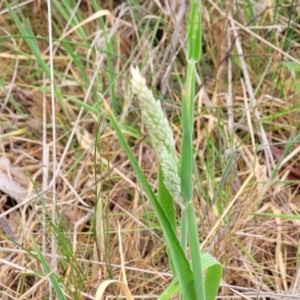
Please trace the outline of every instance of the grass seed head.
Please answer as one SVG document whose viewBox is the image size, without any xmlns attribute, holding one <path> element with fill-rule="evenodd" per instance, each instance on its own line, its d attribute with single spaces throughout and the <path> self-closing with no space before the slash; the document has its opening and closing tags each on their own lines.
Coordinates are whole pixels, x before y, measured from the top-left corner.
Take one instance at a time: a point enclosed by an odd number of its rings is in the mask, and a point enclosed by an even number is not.
<svg viewBox="0 0 300 300">
<path fill-rule="evenodd" d="M 131 82 L 133 92 L 137 95 L 138 103 L 141 109 L 143 120 L 150 136 L 152 145 L 159 159 L 164 179 L 164 183 L 175 201 L 182 207 L 184 202 L 182 197 L 179 173 L 179 160 L 176 154 L 175 143 L 173 136 L 173 134 L 168 121 L 162 109 L 160 102 L 154 98 L 152 91 L 147 87 L 145 78 L 141 76 L 139 69 L 132 67 L 131 70 L 132 77 Z"/>
</svg>

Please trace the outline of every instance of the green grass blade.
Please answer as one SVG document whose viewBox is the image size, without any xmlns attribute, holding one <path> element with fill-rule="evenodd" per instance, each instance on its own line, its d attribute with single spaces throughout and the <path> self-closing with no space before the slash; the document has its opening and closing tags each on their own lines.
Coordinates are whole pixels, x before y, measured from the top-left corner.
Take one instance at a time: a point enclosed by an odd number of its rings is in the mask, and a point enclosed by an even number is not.
<svg viewBox="0 0 300 300">
<path fill-rule="evenodd" d="M 187 61 L 190 62 L 195 62 L 199 61 L 200 58 L 202 53 L 202 44 L 201 39 L 202 41 L 201 14 L 201 1 L 199 0 L 194 0 L 191 2 L 191 6 L 189 16 L 188 29 L 187 38 L 188 42 L 187 53 Z"/>
<path fill-rule="evenodd" d="M 144 174 L 140 168 L 127 142 L 115 117 L 110 109 L 106 103 L 107 114 L 108 112 L 108 117 L 117 134 L 119 140 L 125 151 L 127 156 L 130 161 L 133 168 L 144 190 L 152 204 L 153 208 L 162 228 L 165 240 L 168 248 L 169 248 L 172 260 L 174 264 L 180 285 L 181 289 L 184 299 L 196 299 L 194 279 L 188 260 L 187 260 L 178 240 L 174 231 L 160 204 L 154 194 Z"/>
<path fill-rule="evenodd" d="M 176 232 L 176 221 L 175 208 L 172 196 L 170 194 L 164 183 L 163 177 L 163 173 L 161 169 L 161 167 L 159 167 L 158 186 L 158 200 L 174 232 L 175 234 Z M 169 261 L 172 271 L 174 277 L 176 277 L 176 271 L 169 248 L 167 248 L 167 252 L 169 257 Z"/>
<path fill-rule="evenodd" d="M 203 253 L 201 254 L 201 258 L 203 269 L 203 270 L 207 270 L 208 277 L 206 277 L 205 288 L 206 286 L 206 299 L 211 299 L 209 300 L 215 299 L 217 291 L 218 291 L 220 281 L 222 273 L 222 267 L 220 263 L 213 257 L 208 253 Z M 176 278 L 175 278 L 164 291 L 162 295 L 157 299 L 160 300 L 168 300 L 177 293 L 179 292 L 180 287 L 178 283 L 178 279 Z"/>
<path fill-rule="evenodd" d="M 187 55 L 186 59 L 188 60 L 186 79 L 186 93 L 183 94 L 182 101 L 182 120 L 183 128 L 182 149 L 181 156 L 182 154 L 181 169 L 181 184 L 183 196 L 188 203 L 192 197 L 192 183 L 193 161 L 193 147 L 192 143 L 193 135 L 194 106 L 195 86 L 195 62 L 199 61 L 201 56 L 202 42 L 201 10 L 200 8 L 201 0 L 193 0 L 191 3 L 188 26 L 187 39 Z"/>
<path fill-rule="evenodd" d="M 35 242 L 33 239 L 32 241 L 35 247 L 36 255 L 37 259 L 38 259 L 42 266 L 42 268 L 45 274 L 48 276 L 55 291 L 59 300 L 65 300 L 67 299 L 63 291 L 60 286 L 57 276 L 52 272 L 39 247 Z"/>
<path fill-rule="evenodd" d="M 176 219 L 174 202 L 172 197 L 169 192 L 164 183 L 162 169 L 161 171 L 161 167 L 159 167 L 158 188 L 158 200 L 160 204 L 162 209 L 167 217 L 174 232 L 176 232 Z"/>
<path fill-rule="evenodd" d="M 213 300 L 216 298 L 220 283 L 222 275 L 222 265 L 213 257 L 208 253 L 204 253 L 201 255 L 203 270 L 207 269 L 205 280 L 205 284 L 206 300 Z"/>
<path fill-rule="evenodd" d="M 251 215 L 256 216 L 260 216 L 270 218 L 274 218 L 287 219 L 291 219 L 300 220 L 300 215 L 295 215 L 281 214 L 265 213 L 254 213 Z"/>
<path fill-rule="evenodd" d="M 185 210 L 186 211 L 182 211 L 181 216 L 181 220 L 180 227 L 181 225 L 180 239 L 180 243 L 182 248 L 184 252 L 186 252 L 187 244 L 187 238 L 188 226 L 187 211 Z"/>
<path fill-rule="evenodd" d="M 198 233 L 198 229 L 196 221 L 195 213 L 194 208 L 191 201 L 187 206 L 188 233 L 189 241 L 191 256 L 191 262 L 194 279 L 197 279 L 197 283 L 195 285 L 197 300 L 204 300 L 206 299 L 204 283 L 204 277 L 201 258 L 201 254 Z"/>
<path fill-rule="evenodd" d="M 5 0 L 5 4 L 13 20 L 17 26 L 21 33 L 28 46 L 34 55 L 36 57 L 37 61 L 44 71 L 50 80 L 50 70 L 48 66 L 43 59 L 40 51 L 38 46 L 36 42 L 36 38 L 30 27 L 30 25 L 23 16 L 23 23 L 23 25 L 14 10 L 11 7 L 7 0 Z"/>
<path fill-rule="evenodd" d="M 195 65 L 188 64 L 186 84 L 186 94 L 183 95 L 182 108 L 182 115 L 183 135 L 182 139 L 181 160 L 181 183 L 182 193 L 185 201 L 188 202 L 192 199 L 192 188 L 193 158 L 193 146 L 192 142 L 193 136 L 193 129 L 194 107 L 195 81 Z"/>
<path fill-rule="evenodd" d="M 173 280 L 172 281 L 169 285 L 164 291 L 162 295 L 157 299 L 159 300 L 168 300 L 172 298 L 175 294 L 179 292 L 180 286 L 178 282 L 177 278 Z"/>
</svg>

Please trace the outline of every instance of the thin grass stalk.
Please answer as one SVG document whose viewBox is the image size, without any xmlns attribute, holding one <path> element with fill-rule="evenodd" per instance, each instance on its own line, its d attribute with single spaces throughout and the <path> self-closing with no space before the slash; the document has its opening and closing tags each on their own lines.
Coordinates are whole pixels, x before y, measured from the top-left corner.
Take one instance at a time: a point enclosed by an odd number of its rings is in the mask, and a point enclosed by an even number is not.
<svg viewBox="0 0 300 300">
<path fill-rule="evenodd" d="M 186 94 L 183 98 L 183 104 L 182 117 L 184 130 L 183 134 L 181 180 L 183 197 L 187 204 L 186 212 L 182 212 L 181 224 L 187 224 L 187 231 L 191 254 L 192 271 L 195 279 L 196 277 L 199 284 L 195 284 L 196 295 L 198 300 L 204 300 L 206 299 L 202 264 L 201 257 L 200 245 L 196 220 L 195 213 L 192 201 L 192 195 L 193 185 L 192 181 L 193 165 L 193 145 L 192 141 L 193 131 L 194 107 L 195 83 L 195 61 L 188 61 L 188 65 L 186 81 Z M 185 239 L 182 236 L 182 241 Z M 185 235 L 185 232 L 181 233 Z"/>
<path fill-rule="evenodd" d="M 192 179 L 193 169 L 193 134 L 194 112 L 195 78 L 195 63 L 200 60 L 202 43 L 201 45 L 201 18 L 200 1 L 197 0 L 192 1 L 189 16 L 189 20 L 187 38 L 188 45 L 187 54 L 187 61 L 186 88 L 182 98 L 182 115 L 183 131 L 181 170 L 181 187 L 184 200 L 187 204 L 186 211 L 182 211 L 181 222 L 184 230 L 181 235 L 185 235 L 185 224 L 187 224 L 187 232 L 190 248 L 192 269 L 194 280 L 197 279 L 197 284 L 195 284 L 195 289 L 197 300 L 205 300 L 206 298 L 204 279 L 198 231 L 195 212 L 192 201 L 193 183 Z M 180 241 L 184 242 L 184 236 L 182 236 Z"/>
<path fill-rule="evenodd" d="M 183 198 L 187 202 L 191 201 L 192 197 L 192 193 L 193 187 L 192 183 L 193 163 L 193 129 L 194 107 L 195 81 L 195 62 L 188 62 L 186 82 L 186 92 L 183 96 L 182 103 L 182 115 L 183 135 L 181 157 L 181 186 Z"/>
<path fill-rule="evenodd" d="M 185 209 L 181 214 L 181 222 L 180 227 L 181 225 L 180 232 L 180 244 L 184 252 L 186 252 L 187 246 L 187 237 L 188 229 L 187 218 L 186 214 L 187 212 Z"/>
</svg>

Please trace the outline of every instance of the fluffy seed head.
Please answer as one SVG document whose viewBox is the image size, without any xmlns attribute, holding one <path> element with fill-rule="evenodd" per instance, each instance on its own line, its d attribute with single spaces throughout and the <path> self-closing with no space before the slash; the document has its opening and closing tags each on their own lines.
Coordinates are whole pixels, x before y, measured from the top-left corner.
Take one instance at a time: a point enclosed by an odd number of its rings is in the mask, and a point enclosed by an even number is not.
<svg viewBox="0 0 300 300">
<path fill-rule="evenodd" d="M 182 197 L 179 173 L 179 161 L 176 154 L 175 143 L 173 138 L 173 134 L 167 119 L 163 112 L 160 102 L 154 98 L 152 91 L 147 87 L 145 78 L 141 76 L 139 69 L 132 67 L 131 70 L 132 77 L 131 82 L 133 92 L 137 95 L 138 103 L 141 109 L 143 120 L 149 133 L 152 145 L 158 157 L 164 177 L 164 182 L 174 200 L 183 208 L 184 206 L 184 202 Z"/>
</svg>

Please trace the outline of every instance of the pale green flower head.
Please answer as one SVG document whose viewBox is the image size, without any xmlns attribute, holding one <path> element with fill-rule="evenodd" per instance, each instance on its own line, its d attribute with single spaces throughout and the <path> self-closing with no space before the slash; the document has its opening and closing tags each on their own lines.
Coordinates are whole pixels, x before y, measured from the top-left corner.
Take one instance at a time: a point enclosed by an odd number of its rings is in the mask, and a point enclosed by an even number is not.
<svg viewBox="0 0 300 300">
<path fill-rule="evenodd" d="M 176 154 L 175 144 L 172 131 L 168 121 L 162 109 L 160 102 L 154 98 L 152 91 L 147 87 L 145 78 L 141 76 L 139 69 L 132 67 L 131 70 L 132 77 L 131 82 L 133 92 L 137 95 L 138 103 L 141 109 L 143 120 L 150 136 L 152 145 L 159 159 L 164 178 L 165 185 L 175 201 L 179 204 L 181 208 L 184 208 L 184 202 L 182 197 L 179 173 L 179 160 Z"/>
</svg>

